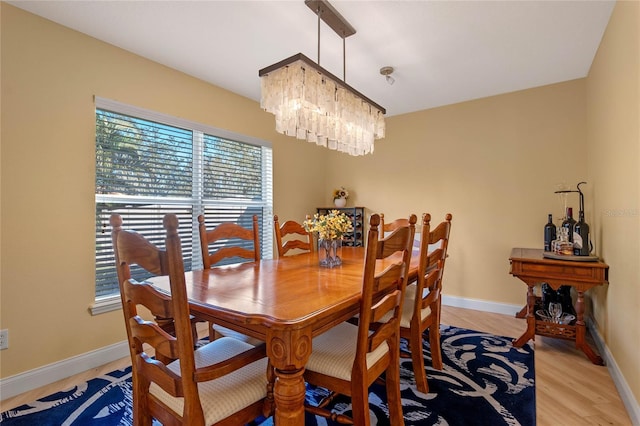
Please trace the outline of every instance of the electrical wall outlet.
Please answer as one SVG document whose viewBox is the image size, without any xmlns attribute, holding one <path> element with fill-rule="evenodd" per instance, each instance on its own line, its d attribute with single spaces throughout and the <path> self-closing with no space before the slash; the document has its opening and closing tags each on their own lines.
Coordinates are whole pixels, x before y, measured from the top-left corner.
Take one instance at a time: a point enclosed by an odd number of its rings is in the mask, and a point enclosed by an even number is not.
<svg viewBox="0 0 640 426">
<path fill-rule="evenodd" d="M 8 348 L 8 342 L 9 334 L 8 329 L 2 329 L 4 330 L 0 330 L 0 350 L 3 350 Z"/>
</svg>

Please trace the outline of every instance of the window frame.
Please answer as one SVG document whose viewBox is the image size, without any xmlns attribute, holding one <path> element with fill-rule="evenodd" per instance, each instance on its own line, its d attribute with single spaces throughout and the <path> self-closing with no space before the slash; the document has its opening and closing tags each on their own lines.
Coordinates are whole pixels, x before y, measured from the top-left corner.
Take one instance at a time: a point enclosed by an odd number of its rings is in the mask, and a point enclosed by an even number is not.
<svg viewBox="0 0 640 426">
<path fill-rule="evenodd" d="M 273 215 L 273 155 L 271 142 L 203 124 L 96 96 L 94 120 L 97 120 L 97 110 L 104 110 L 181 129 L 191 130 L 192 135 L 193 171 L 192 184 L 194 191 L 190 197 L 149 197 L 124 195 L 118 196 L 97 193 L 97 187 L 94 193 L 94 215 L 97 215 L 97 204 L 107 202 L 127 202 L 133 199 L 142 200 L 155 200 L 159 203 L 191 206 L 191 259 L 193 266 L 202 265 L 198 229 L 197 216 L 204 213 L 205 208 L 222 208 L 226 205 L 238 205 L 239 201 L 206 200 L 202 191 L 197 195 L 197 188 L 202 189 L 204 169 L 204 141 L 206 137 L 212 137 L 262 148 L 262 199 L 258 201 L 241 200 L 240 204 L 250 207 L 262 207 L 263 213 L 261 232 L 261 245 L 263 258 L 273 258 L 273 230 L 269 220 Z M 94 301 L 90 306 L 90 312 L 94 315 L 120 309 L 121 302 L 119 292 L 102 296 L 95 296 Z M 97 294 L 97 272 L 94 276 L 94 294 Z M 96 266 L 98 262 L 96 253 L 93 258 Z M 97 136 L 92 140 L 95 146 Z M 110 228 L 107 223 L 107 229 L 110 235 Z M 98 241 L 96 232 L 96 250 Z"/>
</svg>

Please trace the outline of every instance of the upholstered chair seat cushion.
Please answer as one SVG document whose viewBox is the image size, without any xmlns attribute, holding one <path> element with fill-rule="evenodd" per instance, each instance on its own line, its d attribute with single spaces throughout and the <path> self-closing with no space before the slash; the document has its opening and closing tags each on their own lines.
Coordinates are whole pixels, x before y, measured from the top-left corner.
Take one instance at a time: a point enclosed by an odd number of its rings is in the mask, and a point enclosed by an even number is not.
<svg viewBox="0 0 640 426">
<path fill-rule="evenodd" d="M 312 348 L 312 353 L 306 366 L 307 370 L 316 372 L 348 381 L 351 381 L 351 374 L 356 353 L 356 345 L 353 343 L 357 341 L 358 327 L 349 323 L 341 323 L 328 331 L 320 335 L 313 339 Z M 373 351 L 367 354 L 366 361 L 368 368 L 384 356 L 389 350 L 388 345 L 384 342 L 380 346 Z"/>
<path fill-rule="evenodd" d="M 266 397 L 267 391 L 267 359 L 264 358 L 231 373 L 215 380 L 198 383 L 198 389 L 204 413 L 205 424 L 213 424 Z M 222 337 L 197 349 L 195 353 L 196 368 L 222 361 L 252 348 L 249 344 L 230 337 Z M 183 413 L 183 398 L 174 398 L 153 382 L 150 387 L 150 393 L 177 413 Z M 169 363 L 168 368 L 180 376 L 180 360 Z"/>
</svg>

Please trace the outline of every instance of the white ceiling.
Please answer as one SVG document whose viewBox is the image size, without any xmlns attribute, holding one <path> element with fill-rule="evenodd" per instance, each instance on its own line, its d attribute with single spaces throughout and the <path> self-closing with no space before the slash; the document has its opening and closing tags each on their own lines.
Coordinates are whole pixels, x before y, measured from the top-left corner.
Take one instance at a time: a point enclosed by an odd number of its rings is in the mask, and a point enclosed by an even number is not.
<svg viewBox="0 0 640 426">
<path fill-rule="evenodd" d="M 357 30 L 356 34 L 346 39 L 346 81 L 351 86 L 385 108 L 389 116 L 585 77 L 588 72 L 616 1 L 518 1 L 466 1 L 334 0 L 330 3 Z M 317 61 L 317 17 L 301 0 L 171 1 L 8 1 L 8 3 L 71 28 L 259 102 L 260 88 L 258 70 L 300 52 Z M 338 76 L 343 76 L 342 41 L 324 22 L 321 26 L 321 66 Z M 389 85 L 378 70 L 383 66 L 394 66 L 395 85 Z"/>
</svg>

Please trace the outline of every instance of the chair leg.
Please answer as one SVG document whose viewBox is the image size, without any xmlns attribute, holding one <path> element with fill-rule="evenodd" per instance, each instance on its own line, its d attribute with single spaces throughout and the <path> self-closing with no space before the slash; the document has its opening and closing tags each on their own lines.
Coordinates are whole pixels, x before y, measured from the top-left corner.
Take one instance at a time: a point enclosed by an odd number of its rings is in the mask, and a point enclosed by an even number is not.
<svg viewBox="0 0 640 426">
<path fill-rule="evenodd" d="M 212 322 L 208 322 L 209 340 L 209 342 L 213 342 L 215 340 L 216 336 L 216 334 L 213 327 L 214 324 Z"/>
<path fill-rule="evenodd" d="M 394 426 L 404 426 L 404 420 L 402 408 L 402 404 L 400 390 L 400 368 L 399 345 L 399 339 L 395 342 L 396 348 L 390 347 L 391 353 L 392 354 L 390 364 L 387 369 L 385 374 L 386 382 L 387 401 L 389 409 L 390 424 Z"/>
<path fill-rule="evenodd" d="M 422 348 L 422 336 L 419 330 L 419 327 L 412 327 L 411 331 L 410 344 L 412 363 L 413 363 L 414 377 L 416 382 L 416 386 L 419 391 L 425 394 L 429 392 L 424 363 L 424 358 Z"/>
<path fill-rule="evenodd" d="M 432 364 L 433 368 L 438 370 L 442 370 L 443 366 L 442 356 L 441 352 L 440 335 L 439 324 L 433 324 L 429 329 L 429 333 L 430 347 L 432 359 Z"/>
<path fill-rule="evenodd" d="M 192 337 L 193 339 L 194 347 L 197 347 L 198 340 L 199 340 L 197 328 L 196 323 L 197 325 L 197 321 L 193 320 L 192 319 L 191 324 Z"/>
<path fill-rule="evenodd" d="M 368 387 L 360 380 L 352 390 L 351 401 L 352 399 L 352 403 L 353 425 L 370 425 L 370 416 L 368 402 Z"/>
<path fill-rule="evenodd" d="M 132 408 L 133 426 L 152 426 L 152 418 L 150 414 L 149 405 L 147 397 L 149 389 L 149 381 L 140 380 L 135 373 L 132 376 L 133 407 Z"/>
<path fill-rule="evenodd" d="M 442 370 L 443 366 L 441 350 L 440 339 L 440 327 L 441 305 L 441 298 L 438 298 L 438 302 L 432 305 L 432 309 L 436 310 L 435 315 L 436 320 L 429 328 L 429 333 L 430 347 L 432 359 L 432 367 L 438 370 Z"/>
</svg>

